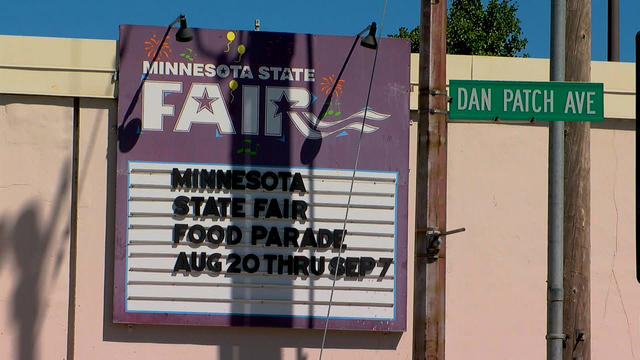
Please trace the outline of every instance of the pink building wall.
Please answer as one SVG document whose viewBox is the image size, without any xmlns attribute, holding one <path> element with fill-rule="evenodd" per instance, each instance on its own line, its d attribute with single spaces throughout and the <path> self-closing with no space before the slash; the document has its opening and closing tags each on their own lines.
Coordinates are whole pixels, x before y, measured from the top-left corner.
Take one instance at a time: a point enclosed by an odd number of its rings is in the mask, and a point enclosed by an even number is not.
<svg viewBox="0 0 640 360">
<path fill-rule="evenodd" d="M 118 325 L 111 323 L 111 300 L 113 284 L 113 180 L 116 115 L 115 100 L 79 99 L 77 222 L 71 220 L 73 125 L 73 98 L 0 95 L 0 268 L 0 359 L 64 359 L 68 353 L 76 359 L 119 359 L 201 357 L 217 359 L 317 359 L 322 331 L 308 330 L 132 325 Z M 546 307 L 547 127 L 543 123 L 522 125 L 453 123 L 449 125 L 448 227 L 466 227 L 468 231 L 449 237 L 447 252 L 446 352 L 447 359 L 539 359 L 545 357 Z M 591 234 L 592 238 L 592 358 L 633 359 L 640 355 L 640 285 L 635 278 L 635 163 L 635 129 L 634 120 L 609 119 L 604 124 L 594 124 L 591 134 L 592 190 Z M 324 359 L 411 359 L 412 326 L 410 320 L 405 333 L 329 332 Z M 71 224 L 78 226 L 75 253 L 71 248 Z M 412 319 L 412 286 L 408 288 L 408 319 Z M 407 279 L 412 279 L 413 262 L 410 256 Z M 69 272 L 72 253 L 77 265 Z M 69 289 L 70 278 L 76 280 L 76 289 Z M 70 295 L 76 302 L 69 312 Z M 411 126 L 415 144 L 415 123 Z"/>
<path fill-rule="evenodd" d="M 69 267 L 70 215 L 72 168 L 72 100 L 63 98 L 14 96 L 1 95 L 0 100 L 0 235 L 0 359 L 30 359 L 64 358 L 66 353 Z"/>
</svg>

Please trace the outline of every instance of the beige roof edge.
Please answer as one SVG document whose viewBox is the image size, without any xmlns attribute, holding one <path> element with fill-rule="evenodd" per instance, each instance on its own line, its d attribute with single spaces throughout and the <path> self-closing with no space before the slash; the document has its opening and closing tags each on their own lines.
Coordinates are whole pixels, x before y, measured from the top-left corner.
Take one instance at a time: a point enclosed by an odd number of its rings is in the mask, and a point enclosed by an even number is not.
<svg viewBox="0 0 640 360">
<path fill-rule="evenodd" d="M 0 35 L 0 65 L 0 93 L 34 95 L 66 96 L 116 99 L 117 40 L 78 39 L 23 36 Z M 549 59 L 496 57 L 455 55 L 447 55 L 447 79 L 467 79 L 533 81 L 549 81 Z M 606 62 L 594 61 L 592 65 L 592 82 L 604 82 L 605 98 L 605 118 L 635 119 L 635 63 Z M 411 54 L 411 84 L 418 84 L 418 54 Z M 410 109 L 417 110 L 417 86 L 412 86 Z"/>
<path fill-rule="evenodd" d="M 116 85 L 115 76 L 117 64 L 117 42 L 112 40 L 78 39 L 43 37 L 0 35 L 0 67 L 0 93 L 14 94 L 64 96 L 99 98 L 116 98 Z"/>
<path fill-rule="evenodd" d="M 115 71 L 116 65 L 116 40 L 83 39 L 25 36 L 0 35 L 0 44 L 4 50 L 0 55 L 0 65 L 19 67 L 58 68 L 79 70 Z"/>
</svg>

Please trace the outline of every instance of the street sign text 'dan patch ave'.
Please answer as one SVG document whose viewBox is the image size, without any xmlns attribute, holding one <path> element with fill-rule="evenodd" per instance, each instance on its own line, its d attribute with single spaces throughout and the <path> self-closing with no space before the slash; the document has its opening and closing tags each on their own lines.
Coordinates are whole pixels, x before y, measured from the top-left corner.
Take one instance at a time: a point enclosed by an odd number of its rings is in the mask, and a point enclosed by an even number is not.
<svg viewBox="0 0 640 360">
<path fill-rule="evenodd" d="M 603 95 L 602 84 L 584 83 L 549 82 L 475 81 L 471 80 L 450 80 L 450 95 L 452 99 L 450 110 L 450 119 L 485 120 L 528 120 L 532 119 L 546 121 L 603 121 Z"/>
</svg>

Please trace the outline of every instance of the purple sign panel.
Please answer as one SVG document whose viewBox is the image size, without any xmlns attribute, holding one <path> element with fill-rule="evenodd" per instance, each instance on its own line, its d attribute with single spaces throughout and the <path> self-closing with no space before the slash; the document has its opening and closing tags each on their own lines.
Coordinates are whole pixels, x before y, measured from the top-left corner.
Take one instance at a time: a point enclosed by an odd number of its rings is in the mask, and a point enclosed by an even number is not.
<svg viewBox="0 0 640 360">
<path fill-rule="evenodd" d="M 116 203 L 116 242 L 114 278 L 114 322 L 123 323 L 324 328 L 327 317 L 330 329 L 401 331 L 406 330 L 409 102 L 409 43 L 400 39 L 380 39 L 378 51 L 358 46 L 355 37 L 322 36 L 318 35 L 195 29 L 193 41 L 184 43 L 174 40 L 175 28 L 163 39 L 166 28 L 124 25 L 120 27 L 120 50 Z M 366 95 L 375 63 L 369 103 Z"/>
</svg>

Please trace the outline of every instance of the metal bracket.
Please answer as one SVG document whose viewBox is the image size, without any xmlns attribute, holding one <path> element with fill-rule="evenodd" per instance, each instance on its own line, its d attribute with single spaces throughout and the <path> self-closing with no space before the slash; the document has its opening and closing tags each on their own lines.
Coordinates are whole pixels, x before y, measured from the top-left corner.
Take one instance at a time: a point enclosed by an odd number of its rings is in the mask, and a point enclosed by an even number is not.
<svg viewBox="0 0 640 360">
<path fill-rule="evenodd" d="M 584 331 L 580 329 L 576 329 L 575 332 L 575 337 L 576 337 L 573 349 L 572 348 L 572 353 L 575 352 L 576 349 L 579 343 L 585 341 L 585 335 Z"/>
<path fill-rule="evenodd" d="M 429 111 L 430 114 L 448 114 L 448 111 L 446 110 L 436 109 L 430 108 Z"/>
<path fill-rule="evenodd" d="M 430 89 L 428 93 L 432 96 L 438 96 L 436 95 L 445 96 L 446 98 L 447 103 L 451 103 L 453 99 L 452 97 L 448 96 L 448 91 Z M 441 113 L 445 114 L 448 112 L 446 111 L 435 109 L 430 109 L 430 113 L 432 114 L 437 113 Z"/>
<path fill-rule="evenodd" d="M 441 232 L 436 229 L 432 228 L 428 228 L 426 234 L 426 244 L 427 246 L 425 254 L 419 254 L 416 256 L 426 258 L 427 263 L 432 263 L 438 260 L 438 256 L 440 249 L 441 242 L 440 238 L 449 235 L 456 233 L 465 231 L 465 228 L 460 228 L 443 232 Z"/>
<path fill-rule="evenodd" d="M 444 96 L 447 98 L 447 102 L 450 103 L 454 100 L 453 99 L 450 95 L 449 97 L 449 93 L 443 90 L 434 90 L 430 89 L 429 91 L 429 95 L 433 96 L 440 95 Z"/>
<path fill-rule="evenodd" d="M 525 120 L 530 123 L 535 123 L 535 117 L 531 117 L 529 120 Z M 502 120 L 497 116 L 496 115 L 493 119 L 494 122 L 499 122 Z"/>
<path fill-rule="evenodd" d="M 563 333 L 548 333 L 545 337 L 546 340 L 562 340 L 562 345 L 563 349 L 566 348 L 567 342 L 567 341 L 570 337 L 567 335 Z"/>
</svg>

